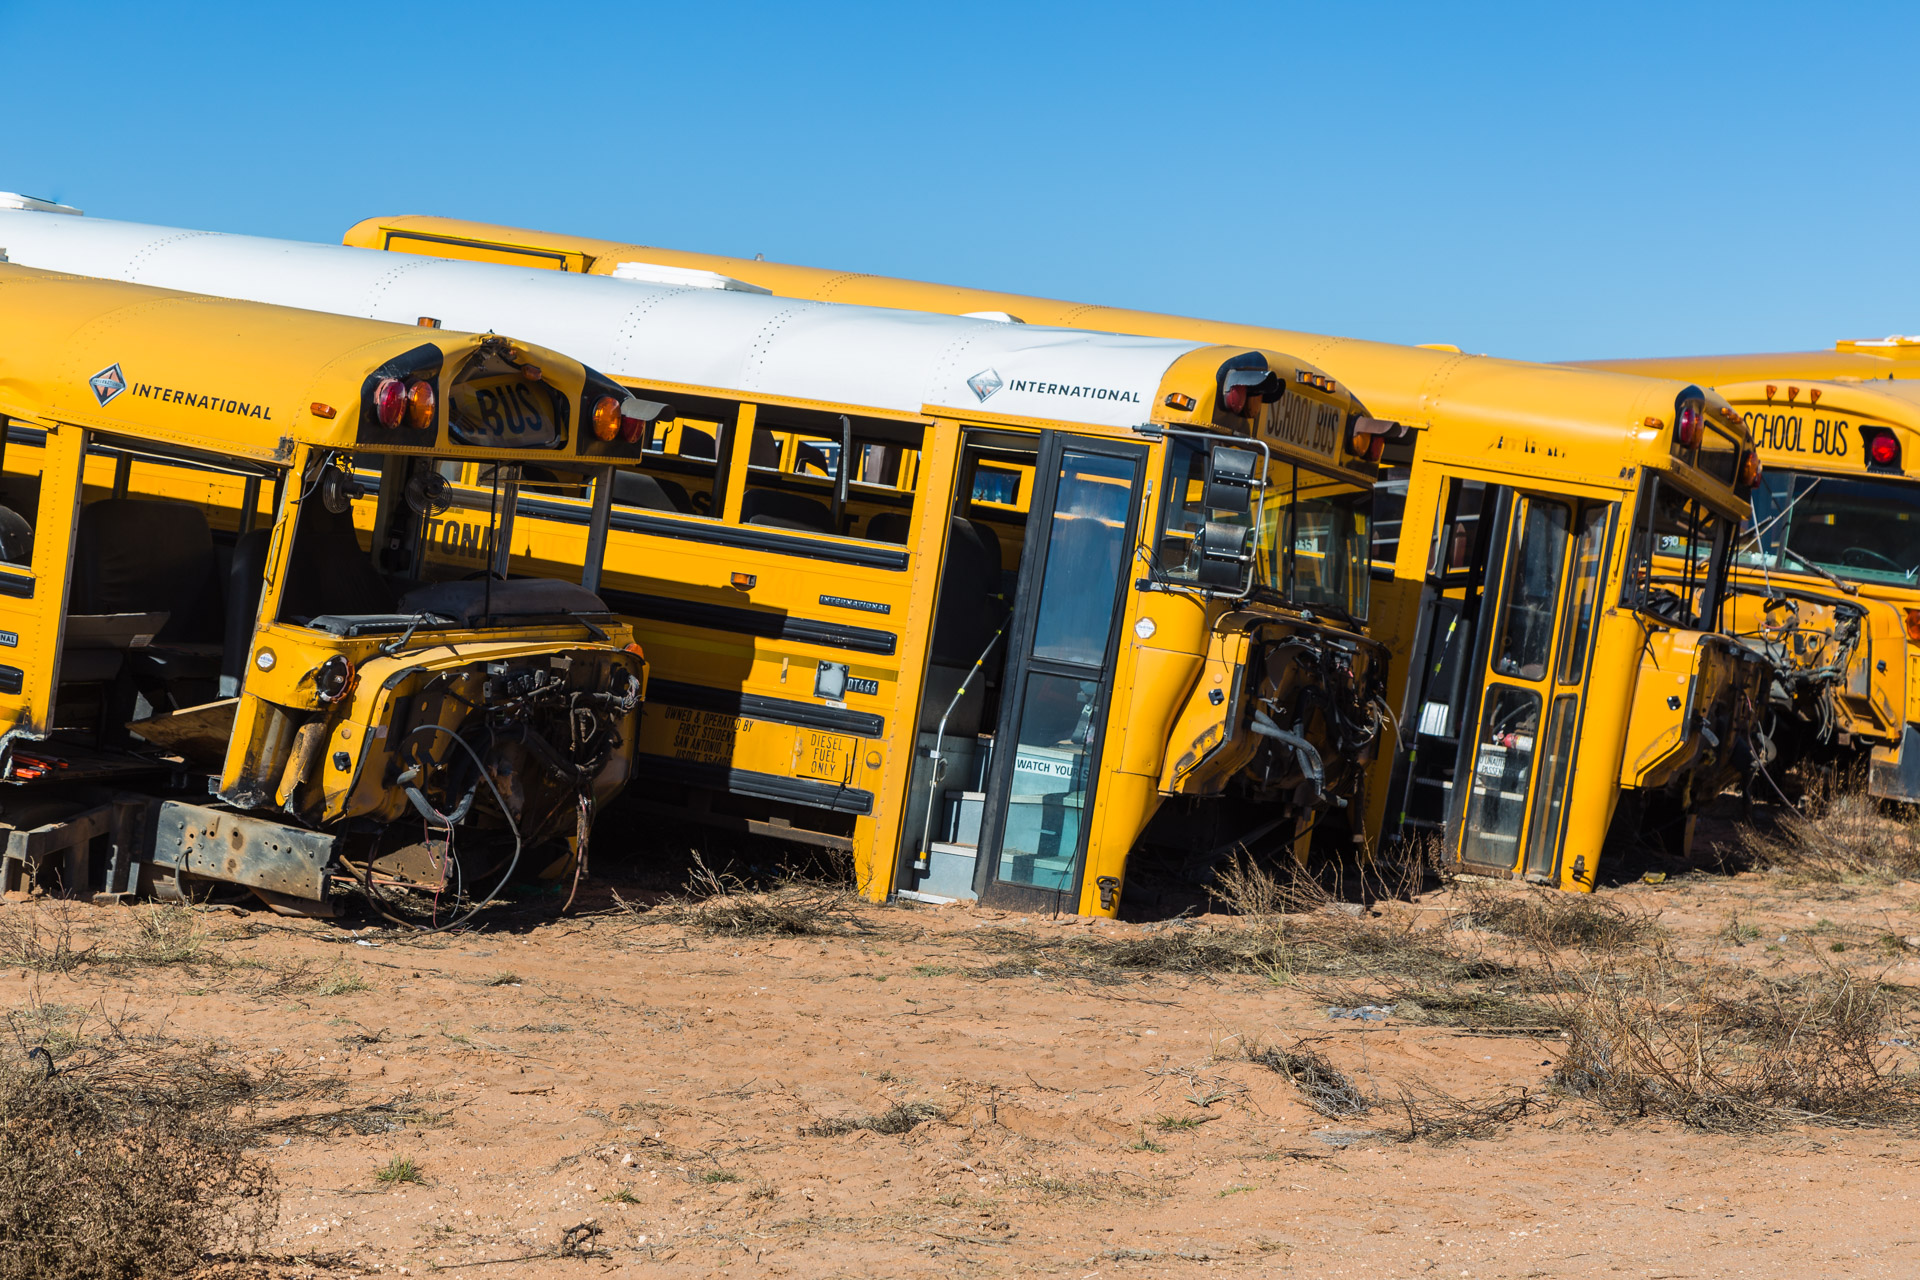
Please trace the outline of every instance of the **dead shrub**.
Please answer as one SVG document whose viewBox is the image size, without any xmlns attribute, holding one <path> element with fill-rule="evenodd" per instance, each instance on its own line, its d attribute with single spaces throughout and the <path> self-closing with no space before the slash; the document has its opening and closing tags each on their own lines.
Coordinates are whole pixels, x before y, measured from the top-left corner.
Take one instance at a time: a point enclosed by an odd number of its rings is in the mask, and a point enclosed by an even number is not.
<svg viewBox="0 0 1920 1280">
<path fill-rule="evenodd" d="M 1892 880 L 1920 874 L 1920 836 L 1913 825 L 1885 815 L 1877 801 L 1861 791 L 1807 803 L 1805 814 L 1786 812 L 1769 832 L 1746 828 L 1740 837 L 1743 849 L 1757 870 L 1814 881 L 1833 882 L 1857 878 Z"/>
<path fill-rule="evenodd" d="M 1401 1083 L 1397 1100 L 1379 1103 L 1383 1109 L 1396 1109 L 1406 1118 L 1406 1132 L 1393 1134 L 1401 1143 L 1422 1140 L 1438 1145 L 1460 1140 L 1491 1137 L 1526 1115 L 1551 1109 L 1551 1101 L 1524 1089 L 1485 1099 L 1464 1099 L 1451 1095 L 1422 1080 Z"/>
<path fill-rule="evenodd" d="M 69 901 L 21 903 L 0 907 L 0 965 L 23 968 L 40 972 L 68 972 L 96 957 L 96 946 L 77 944 L 74 935 L 74 915 L 80 908 Z"/>
<path fill-rule="evenodd" d="M 754 891 L 733 875 L 712 871 L 696 853 L 686 888 L 687 897 L 668 905 L 667 916 L 710 934 L 731 936 L 778 935 L 798 936 L 849 935 L 873 932 L 856 910 L 861 899 L 841 885 L 786 878 L 766 891 Z"/>
<path fill-rule="evenodd" d="M 1366 1115 L 1373 1103 L 1349 1076 L 1339 1070 L 1322 1054 L 1305 1046 L 1303 1040 L 1288 1050 L 1249 1045 L 1246 1054 L 1247 1059 L 1286 1077 L 1301 1094 L 1308 1106 L 1323 1116 L 1340 1119 Z"/>
<path fill-rule="evenodd" d="M 185 906 L 151 903 L 137 909 L 132 937 L 108 954 L 118 963 L 145 966 L 187 965 L 205 962 L 211 958 L 207 952 L 208 933 L 194 912 Z"/>
<path fill-rule="evenodd" d="M 1888 1048 L 1899 1019 L 1896 993 L 1840 967 L 1798 980 L 1768 981 L 1744 972 L 1649 963 L 1634 970 L 1570 974 L 1564 1001 L 1571 1040 L 1552 1078 L 1558 1086 L 1621 1117 L 1663 1116 L 1711 1131 L 1759 1131 L 1797 1122 L 1836 1124 L 1908 1124 L 1920 1119 L 1920 1078 L 1896 1069 Z"/>
<path fill-rule="evenodd" d="M 944 1118 L 941 1109 L 931 1103 L 917 1102 L 913 1103 L 895 1103 L 882 1112 L 870 1116 L 823 1119 L 798 1130 L 803 1137 L 836 1137 L 863 1130 L 885 1135 L 903 1135 L 925 1121 Z"/>
<path fill-rule="evenodd" d="M 1617 903 L 1591 895 L 1530 888 L 1522 892 L 1502 892 L 1483 885 L 1462 883 L 1459 887 L 1467 904 L 1466 920 L 1476 927 L 1550 949 L 1570 947 L 1616 950 L 1642 945 L 1659 935 L 1660 927 L 1649 914 L 1624 908 Z"/>
<path fill-rule="evenodd" d="M 247 1151 L 255 1136 L 252 1107 L 275 1092 L 280 1076 L 250 1068 L 211 1048 L 182 1046 L 158 1037 L 137 1037 L 111 1026 L 60 1060 L 44 1047 L 23 1045 L 0 1069 L 0 1280 L 122 1280 L 191 1274 L 210 1253 L 254 1248 L 277 1212 L 277 1191 L 266 1160 Z"/>
</svg>

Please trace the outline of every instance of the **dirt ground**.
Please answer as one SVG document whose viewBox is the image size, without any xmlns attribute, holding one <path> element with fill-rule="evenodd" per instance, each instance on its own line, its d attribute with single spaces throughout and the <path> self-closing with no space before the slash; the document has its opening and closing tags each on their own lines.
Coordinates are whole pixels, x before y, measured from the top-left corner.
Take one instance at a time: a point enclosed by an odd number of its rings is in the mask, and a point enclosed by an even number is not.
<svg viewBox="0 0 1920 1280">
<path fill-rule="evenodd" d="M 1438 1025 L 1393 1012 L 1332 1017 L 1325 982 L 1350 979 L 1347 961 L 1309 948 L 1256 972 L 1132 971 L 1085 960 L 1109 944 L 1239 936 L 1245 922 L 1218 917 L 1139 925 L 1052 919 L 963 907 L 857 907 L 819 936 L 714 935 L 684 910 L 623 911 L 599 881 L 584 911 L 431 938 L 215 908 L 192 915 L 200 935 L 169 963 L 0 969 L 0 1002 L 22 1043 L 115 1019 L 183 1041 L 218 1040 L 251 1058 L 344 1077 L 358 1123 L 295 1130 L 264 1145 L 283 1194 L 277 1226 L 245 1273 L 279 1276 L 947 1276 L 951 1275 L 1488 1277 L 1643 1276 L 1909 1277 L 1920 1273 L 1920 1151 L 1910 1127 L 1792 1123 L 1748 1133 L 1715 1132 L 1659 1116 L 1619 1118 L 1549 1083 L 1568 1041 L 1562 1030 Z M 1607 891 L 1632 918 L 1653 917 L 1672 964 L 1787 973 L 1849 964 L 1895 989 L 1919 986 L 1920 884 L 1805 884 L 1749 873 L 1687 876 Z M 1496 890 L 1458 885 L 1339 924 L 1353 929 L 1434 931 L 1452 947 L 1506 946 L 1475 923 L 1466 895 Z M 43 902 L 0 905 L 0 916 L 106 948 L 156 909 Z M 1272 1045 L 1314 1050 L 1375 1103 L 1339 1119 L 1314 1111 L 1293 1079 L 1250 1055 Z M 1405 1092 L 1522 1101 L 1482 1136 L 1409 1138 Z"/>
</svg>

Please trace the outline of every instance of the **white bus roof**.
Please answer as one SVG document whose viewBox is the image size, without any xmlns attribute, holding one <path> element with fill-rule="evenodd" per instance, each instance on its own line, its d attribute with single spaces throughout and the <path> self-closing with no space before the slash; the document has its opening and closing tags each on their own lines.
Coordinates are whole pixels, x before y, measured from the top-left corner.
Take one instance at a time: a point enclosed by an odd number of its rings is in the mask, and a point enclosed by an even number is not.
<svg viewBox="0 0 1920 1280">
<path fill-rule="evenodd" d="M 1202 343 L 1025 325 L 965 317 L 759 296 L 707 280 L 672 283 L 397 254 L 349 247 L 192 230 L 0 207 L 0 244 L 14 263 L 204 294 L 407 323 L 431 316 L 448 329 L 501 332 L 560 351 L 612 376 L 919 414 L 925 407 L 1125 428 L 1147 423 L 1162 379 L 1173 362 Z"/>
</svg>

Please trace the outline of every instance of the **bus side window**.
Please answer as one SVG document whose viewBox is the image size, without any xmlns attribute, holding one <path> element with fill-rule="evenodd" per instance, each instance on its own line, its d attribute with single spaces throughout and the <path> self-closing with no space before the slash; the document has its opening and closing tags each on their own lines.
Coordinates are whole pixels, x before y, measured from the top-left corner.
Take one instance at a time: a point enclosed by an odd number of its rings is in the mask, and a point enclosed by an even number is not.
<svg viewBox="0 0 1920 1280">
<path fill-rule="evenodd" d="M 758 413 L 740 518 L 745 525 L 844 536 L 903 545 L 908 542 L 924 427 L 918 423 L 848 417 L 807 410 L 762 406 Z"/>
<path fill-rule="evenodd" d="M 653 424 L 643 456 L 633 468 L 621 467 L 614 472 L 613 501 L 616 507 L 676 514 L 714 516 L 714 507 L 720 442 L 728 428 L 722 421 L 683 416 L 663 419 Z"/>
<path fill-rule="evenodd" d="M 1429 572 L 1437 576 L 1472 569 L 1475 549 L 1479 542 L 1486 489 L 1483 482 L 1457 479 L 1450 481 L 1444 518 L 1436 530 L 1429 561 Z"/>
<path fill-rule="evenodd" d="M 39 451 L 29 447 L 18 438 L 21 434 L 6 417 L 0 415 L 0 563 L 25 567 L 32 562 L 33 532 L 37 522 L 40 487 Z"/>
</svg>

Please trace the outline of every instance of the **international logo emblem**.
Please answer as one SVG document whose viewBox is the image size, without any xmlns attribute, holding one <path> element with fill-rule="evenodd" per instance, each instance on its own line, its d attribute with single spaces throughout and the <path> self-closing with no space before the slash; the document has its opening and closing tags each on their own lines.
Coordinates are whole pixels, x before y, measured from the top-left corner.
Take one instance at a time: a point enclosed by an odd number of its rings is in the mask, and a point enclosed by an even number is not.
<svg viewBox="0 0 1920 1280">
<path fill-rule="evenodd" d="M 115 363 L 92 376 L 89 380 L 89 384 L 101 406 L 105 406 L 125 390 L 127 385 L 119 365 Z"/>
<path fill-rule="evenodd" d="M 996 371 L 990 368 L 977 373 L 967 380 L 967 385 L 982 403 L 989 398 L 1005 384 Z"/>
</svg>

